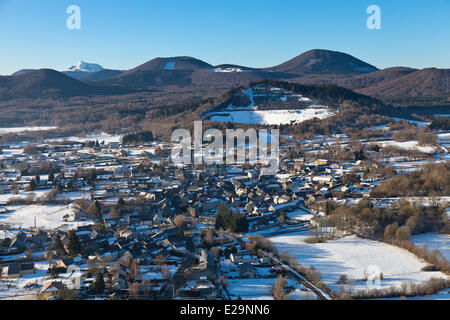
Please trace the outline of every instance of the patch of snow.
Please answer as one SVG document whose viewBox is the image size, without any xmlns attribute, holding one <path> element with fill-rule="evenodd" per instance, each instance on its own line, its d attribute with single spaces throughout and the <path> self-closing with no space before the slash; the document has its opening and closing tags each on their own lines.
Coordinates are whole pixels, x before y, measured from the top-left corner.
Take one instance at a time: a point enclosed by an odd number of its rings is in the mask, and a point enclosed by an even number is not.
<svg viewBox="0 0 450 320">
<path fill-rule="evenodd" d="M 62 205 L 24 205 L 22 206 L 8 206 L 9 213 L 0 215 L 0 224 L 5 224 L 13 227 L 22 228 L 29 228 L 34 227 L 36 217 L 36 225 L 38 228 L 51 229 L 62 227 L 73 228 L 81 224 L 86 224 L 86 222 L 78 222 L 74 221 L 75 217 L 74 209 L 70 206 Z"/>
<path fill-rule="evenodd" d="M 103 70 L 103 67 L 98 64 L 91 63 L 87 63 L 82 61 L 79 61 L 76 65 L 72 66 L 65 70 L 62 71 L 71 72 L 86 72 L 90 73 L 97 72 Z"/>
<path fill-rule="evenodd" d="M 113 135 L 102 132 L 101 133 L 97 133 L 86 135 L 86 137 L 76 137 L 74 136 L 57 138 L 53 139 L 48 139 L 44 141 L 49 142 L 61 142 L 65 140 L 77 142 L 81 142 L 94 141 L 98 140 L 99 142 L 100 143 L 105 142 L 105 144 L 113 142 L 120 142 L 122 135 Z"/>
<path fill-rule="evenodd" d="M 51 126 L 36 126 L 34 127 L 6 127 L 0 128 L 0 134 L 13 133 L 18 133 L 30 131 L 44 131 L 57 129 L 57 127 Z"/>
<path fill-rule="evenodd" d="M 217 68 L 211 69 L 209 70 L 213 72 L 224 73 L 235 73 L 248 72 L 251 70 L 245 70 L 241 68 L 237 67 L 223 67 L 221 68 Z"/>
<path fill-rule="evenodd" d="M 315 118 L 324 119 L 333 116 L 334 114 L 331 109 L 325 106 L 321 106 L 317 105 L 317 106 L 305 109 L 285 110 L 255 110 L 235 111 L 231 111 L 224 113 L 217 113 L 211 116 L 210 120 L 220 122 L 230 122 L 242 124 L 251 124 L 274 125 L 283 125 L 287 124 L 298 123 Z"/>
<path fill-rule="evenodd" d="M 417 141 L 411 141 L 399 142 L 391 140 L 387 140 L 389 141 L 381 141 L 376 143 L 382 147 L 393 146 L 401 149 L 410 150 L 417 150 L 421 152 L 428 153 L 433 153 L 437 150 L 433 147 L 427 146 L 419 146 Z"/>
</svg>

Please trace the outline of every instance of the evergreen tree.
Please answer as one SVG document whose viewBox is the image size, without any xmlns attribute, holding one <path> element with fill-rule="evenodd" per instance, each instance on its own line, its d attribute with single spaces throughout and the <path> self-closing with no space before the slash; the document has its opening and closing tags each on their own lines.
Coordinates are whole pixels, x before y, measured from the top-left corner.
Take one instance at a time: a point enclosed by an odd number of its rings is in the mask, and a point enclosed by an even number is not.
<svg viewBox="0 0 450 320">
<path fill-rule="evenodd" d="M 30 190 L 28 191 L 32 191 L 36 190 L 37 186 L 35 179 L 31 179 L 28 189 Z"/>
<path fill-rule="evenodd" d="M 101 208 L 99 201 L 96 200 L 89 206 L 88 211 L 89 216 L 93 219 L 96 219 L 99 223 L 102 219 Z"/>
<path fill-rule="evenodd" d="M 97 179 L 96 170 L 94 169 L 90 171 L 90 178 L 94 181 Z"/>
<path fill-rule="evenodd" d="M 91 291 L 96 294 L 100 294 L 104 292 L 105 288 L 105 285 L 103 276 L 101 272 L 99 271 L 96 276 L 96 278 L 91 287 Z"/>
<path fill-rule="evenodd" d="M 122 207 L 125 205 L 125 202 L 123 198 L 121 197 L 120 197 L 117 202 L 117 207 L 121 208 Z"/>
<path fill-rule="evenodd" d="M 71 230 L 69 235 L 68 244 L 68 250 L 70 255 L 73 256 L 77 255 L 81 253 L 81 245 L 77 236 L 74 230 Z"/>
<path fill-rule="evenodd" d="M 50 169 L 48 176 L 48 180 L 49 182 L 53 182 L 55 177 L 54 178 L 54 174 L 52 170 Z"/>
<path fill-rule="evenodd" d="M 236 213 L 232 211 L 229 207 L 223 205 L 220 206 L 216 215 L 215 226 L 216 229 L 224 229 L 228 230 L 232 232 L 244 232 L 248 231 L 248 222 L 247 218 L 245 214 Z"/>
<path fill-rule="evenodd" d="M 58 237 L 60 236 L 56 236 L 55 242 L 53 247 L 56 252 L 58 256 L 62 256 L 65 252 L 64 247 L 60 238 Z"/>
<path fill-rule="evenodd" d="M 183 238 L 184 236 L 184 232 L 182 228 L 180 228 L 182 227 L 178 228 L 177 235 L 178 238 Z"/>
<path fill-rule="evenodd" d="M 354 157 L 356 161 L 361 160 L 365 160 L 366 158 L 362 149 L 358 149 L 360 150 L 355 150 L 354 153 Z"/>
</svg>

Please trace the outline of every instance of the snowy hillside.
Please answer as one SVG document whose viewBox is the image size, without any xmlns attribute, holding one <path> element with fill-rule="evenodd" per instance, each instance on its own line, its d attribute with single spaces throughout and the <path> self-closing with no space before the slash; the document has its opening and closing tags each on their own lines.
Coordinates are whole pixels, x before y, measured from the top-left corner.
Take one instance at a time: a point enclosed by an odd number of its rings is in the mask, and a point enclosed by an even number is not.
<svg viewBox="0 0 450 320">
<path fill-rule="evenodd" d="M 214 115 L 209 119 L 218 122 L 232 122 L 242 124 L 278 125 L 282 125 L 298 123 L 315 118 L 323 119 L 332 116 L 333 114 L 330 109 L 324 106 L 319 106 L 306 109 L 298 110 L 265 110 L 257 111 L 259 110 L 241 111 L 232 111 L 226 114 L 218 114 Z"/>
<path fill-rule="evenodd" d="M 315 118 L 324 119 L 334 115 L 335 111 L 328 107 L 310 99 L 310 98 L 300 95 L 275 87 L 258 86 L 243 90 L 237 95 L 230 100 L 226 107 L 217 108 L 203 116 L 210 120 L 220 122 L 231 122 L 241 124 L 280 125 L 284 125 L 298 123 Z"/>
</svg>

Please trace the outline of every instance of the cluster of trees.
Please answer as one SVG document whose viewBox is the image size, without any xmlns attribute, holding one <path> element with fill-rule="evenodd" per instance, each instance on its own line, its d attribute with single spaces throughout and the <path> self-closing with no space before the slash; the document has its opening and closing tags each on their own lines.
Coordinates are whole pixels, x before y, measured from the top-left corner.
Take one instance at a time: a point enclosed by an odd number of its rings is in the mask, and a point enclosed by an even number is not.
<svg viewBox="0 0 450 320">
<path fill-rule="evenodd" d="M 227 230 L 231 232 L 235 232 L 240 233 L 247 232 L 249 226 L 247 218 L 245 214 L 235 212 L 225 205 L 221 205 L 218 210 L 215 220 L 215 227 L 217 230 L 222 229 Z"/>
<path fill-rule="evenodd" d="M 101 271 L 98 271 L 96 275 L 95 281 L 92 283 L 91 288 L 90 287 L 92 293 L 96 294 L 100 294 L 104 292 L 105 288 L 105 284 L 103 275 Z"/>
<path fill-rule="evenodd" d="M 302 138 L 309 139 L 316 135 L 321 135 L 333 133 L 354 133 L 356 128 L 360 130 L 368 127 L 384 124 L 388 121 L 388 118 L 378 113 L 383 112 L 366 105 L 361 105 L 358 101 L 345 100 L 339 106 L 339 112 L 332 117 L 324 119 L 318 119 L 316 118 L 292 125 L 288 126 L 281 126 L 281 130 L 290 134 L 299 139 Z"/>
<path fill-rule="evenodd" d="M 86 169 L 80 168 L 76 170 L 75 174 L 75 178 L 79 179 L 83 179 L 87 184 L 92 185 L 97 179 L 97 173 L 96 169 Z"/>
<path fill-rule="evenodd" d="M 321 272 L 312 266 L 310 267 L 306 267 L 300 264 L 295 257 L 291 255 L 288 252 L 284 251 L 279 254 L 280 260 L 305 277 L 312 282 L 318 287 L 323 290 L 329 293 L 331 292 L 330 288 L 323 282 Z"/>
<path fill-rule="evenodd" d="M 260 235 L 255 235 L 253 236 L 249 236 L 246 245 L 246 249 L 251 253 L 256 256 L 262 256 L 261 252 L 264 251 L 270 254 L 277 254 L 277 249 L 274 243 L 270 240 Z"/>
<path fill-rule="evenodd" d="M 448 182 L 450 175 L 450 161 L 440 163 L 426 164 L 421 170 L 417 170 L 407 174 L 393 176 L 392 178 L 382 183 L 372 192 L 371 196 L 378 198 L 384 197 L 409 196 L 441 196 L 450 194 L 450 185 Z"/>
<path fill-rule="evenodd" d="M 90 218 L 100 223 L 103 221 L 103 217 L 100 202 L 96 200 L 89 206 L 88 210 L 88 214 Z"/>
<path fill-rule="evenodd" d="M 40 177 L 41 176 L 37 175 L 35 177 L 31 179 L 29 185 L 27 189 L 29 191 L 33 191 L 37 189 L 40 183 Z"/>
<path fill-rule="evenodd" d="M 280 276 L 277 277 L 277 280 L 275 284 L 273 285 L 272 290 L 272 295 L 275 300 L 289 300 L 289 296 L 286 292 L 287 281 L 286 278 L 280 275 Z"/>
<path fill-rule="evenodd" d="M 332 230 L 336 230 L 343 234 L 356 234 L 367 237 L 394 240 L 408 240 L 412 234 L 422 233 L 432 231 L 437 231 L 448 232 L 450 227 L 450 223 L 446 216 L 442 207 L 433 205 L 427 206 L 414 205 L 404 200 L 401 201 L 399 207 L 390 206 L 380 207 L 375 206 L 372 202 L 366 200 L 362 200 L 356 205 L 351 206 L 343 205 L 337 205 L 331 201 L 326 207 L 327 217 L 317 220 L 318 227 L 322 229 L 333 226 Z"/>
<path fill-rule="evenodd" d="M 346 100 L 355 101 L 362 105 L 377 107 L 385 106 L 381 101 L 371 97 L 360 94 L 348 89 L 331 84 L 306 85 L 268 79 L 250 83 L 250 86 L 256 85 L 261 83 L 291 91 L 294 93 L 303 95 L 326 102 L 329 102 L 339 104 Z"/>
<path fill-rule="evenodd" d="M 104 143 L 104 142 L 103 140 L 100 144 L 98 140 L 94 141 L 91 140 L 86 142 L 85 141 L 84 146 L 91 148 L 96 147 L 100 147 L 102 143 L 103 145 Z"/>
<path fill-rule="evenodd" d="M 52 171 L 55 173 L 60 171 L 56 164 L 53 163 L 48 161 L 42 161 L 39 163 L 39 167 L 34 167 L 29 165 L 29 163 L 25 162 L 19 162 L 16 167 L 16 171 L 19 172 L 22 176 L 27 175 L 48 174 Z"/>
<path fill-rule="evenodd" d="M 145 143 L 153 140 L 154 138 L 153 133 L 150 131 L 141 131 L 137 132 L 125 135 L 122 138 L 122 143 L 125 144 L 134 144 Z"/>
<path fill-rule="evenodd" d="M 173 104 L 174 105 L 164 106 L 158 107 L 150 111 L 146 114 L 146 118 L 162 118 L 179 114 L 197 109 L 201 105 L 213 102 L 214 99 L 208 98 L 203 100 L 199 99 L 195 99 L 181 103 Z"/>
<path fill-rule="evenodd" d="M 450 130 L 450 117 L 440 117 L 432 120 L 431 124 L 429 126 L 430 129 L 435 130 Z"/>
<path fill-rule="evenodd" d="M 35 145 L 33 145 L 29 144 L 31 145 L 26 145 L 23 149 L 23 153 L 27 155 L 34 155 L 39 153 L 40 151 L 40 149 Z"/>
<path fill-rule="evenodd" d="M 55 251 L 57 256 L 59 257 L 63 257 L 66 253 L 70 255 L 71 256 L 76 256 L 81 253 L 81 245 L 77 236 L 74 230 L 70 230 L 67 244 L 66 248 L 63 244 L 59 236 L 56 236 L 54 243 L 51 247 L 51 249 Z"/>
<path fill-rule="evenodd" d="M 411 159 L 420 160 L 425 159 L 429 157 L 429 154 L 421 151 L 418 149 L 406 149 L 398 147 L 393 145 L 388 145 L 390 146 L 386 146 L 381 149 L 381 156 L 386 157 L 400 156 L 407 157 Z"/>
<path fill-rule="evenodd" d="M 430 128 L 424 127 L 420 127 L 416 128 L 412 126 L 407 128 L 394 132 L 392 136 L 394 140 L 399 142 L 415 140 L 422 146 L 431 145 L 436 145 L 437 141 L 437 135 L 431 132 Z"/>
</svg>

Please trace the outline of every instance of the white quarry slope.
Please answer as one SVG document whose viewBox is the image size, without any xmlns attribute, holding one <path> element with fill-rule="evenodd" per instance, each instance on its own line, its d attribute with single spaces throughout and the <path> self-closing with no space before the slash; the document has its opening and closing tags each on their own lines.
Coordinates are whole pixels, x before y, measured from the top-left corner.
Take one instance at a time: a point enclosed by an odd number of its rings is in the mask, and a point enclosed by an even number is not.
<svg viewBox="0 0 450 320">
<path fill-rule="evenodd" d="M 69 72 L 89 72 L 87 73 L 97 72 L 103 70 L 103 68 L 101 65 L 93 63 L 88 63 L 81 61 L 78 62 L 78 63 L 73 66 L 72 66 L 67 69 L 62 71 Z"/>
<path fill-rule="evenodd" d="M 266 92 L 262 92 L 253 88 L 249 88 L 242 91 L 239 95 L 246 96 L 251 103 L 248 105 L 235 105 L 231 104 L 225 108 L 211 112 L 206 115 L 210 120 L 220 122 L 230 122 L 240 124 L 273 125 L 285 125 L 298 123 L 315 118 L 324 119 L 334 115 L 335 111 L 325 105 L 321 105 L 307 97 L 274 87 L 272 87 Z M 255 102 L 255 98 L 263 99 L 266 98 L 270 100 L 275 99 L 279 101 L 279 108 L 262 109 Z M 283 107 L 283 103 L 289 99 L 306 104 L 306 105 L 288 109 Z"/>
<path fill-rule="evenodd" d="M 324 119 L 333 115 L 330 109 L 324 106 L 313 107 L 305 109 L 283 110 L 259 110 L 237 111 L 231 111 L 225 114 L 220 114 L 214 115 L 210 118 L 212 121 L 223 122 L 230 122 L 242 124 L 251 124 L 274 125 L 283 125 L 287 124 L 298 123 L 315 118 Z"/>
</svg>

